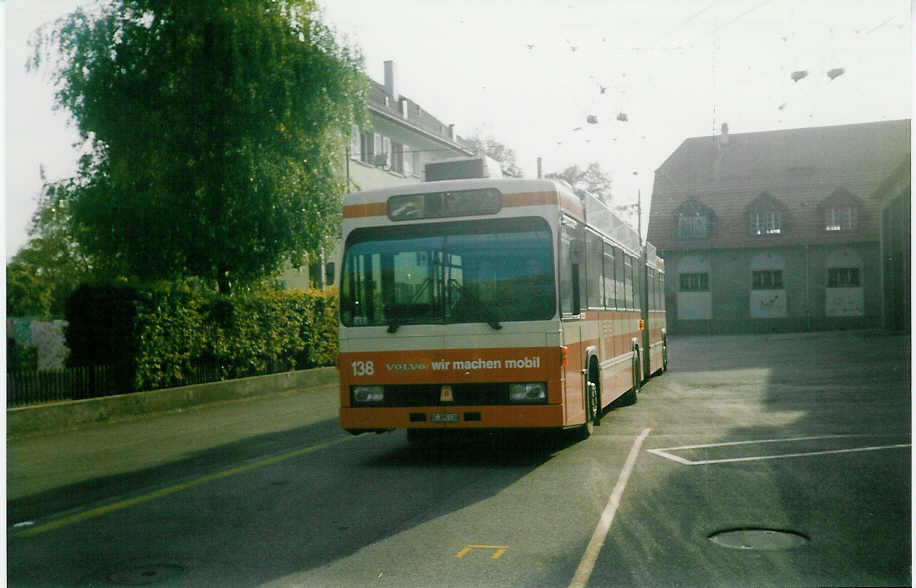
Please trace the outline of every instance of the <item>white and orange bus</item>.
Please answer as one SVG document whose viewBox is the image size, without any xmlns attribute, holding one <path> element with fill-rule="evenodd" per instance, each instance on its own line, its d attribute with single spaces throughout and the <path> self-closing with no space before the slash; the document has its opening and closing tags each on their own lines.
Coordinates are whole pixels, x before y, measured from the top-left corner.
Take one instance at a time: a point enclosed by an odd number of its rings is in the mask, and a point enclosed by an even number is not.
<svg viewBox="0 0 916 588">
<path fill-rule="evenodd" d="M 499 179 L 480 178 L 437 181 L 349 194 L 344 198 L 339 288 L 340 292 L 340 426 L 353 433 L 407 429 L 411 441 L 434 429 L 579 429 L 588 436 L 606 408 L 621 396 L 624 402 L 635 402 L 643 377 L 667 367 L 662 262 L 651 247 L 641 248 L 639 236 L 596 198 L 580 199 L 562 184 L 547 180 Z"/>
</svg>

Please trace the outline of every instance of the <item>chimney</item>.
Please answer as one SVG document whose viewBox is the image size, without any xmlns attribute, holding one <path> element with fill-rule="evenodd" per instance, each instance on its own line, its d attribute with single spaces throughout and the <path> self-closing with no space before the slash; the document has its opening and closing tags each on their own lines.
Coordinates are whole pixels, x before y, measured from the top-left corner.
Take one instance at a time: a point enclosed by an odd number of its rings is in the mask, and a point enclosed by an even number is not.
<svg viewBox="0 0 916 588">
<path fill-rule="evenodd" d="M 384 85 L 386 93 L 393 98 L 398 98 L 398 89 L 396 83 L 396 71 L 395 62 L 392 60 L 386 60 L 384 63 Z"/>
</svg>

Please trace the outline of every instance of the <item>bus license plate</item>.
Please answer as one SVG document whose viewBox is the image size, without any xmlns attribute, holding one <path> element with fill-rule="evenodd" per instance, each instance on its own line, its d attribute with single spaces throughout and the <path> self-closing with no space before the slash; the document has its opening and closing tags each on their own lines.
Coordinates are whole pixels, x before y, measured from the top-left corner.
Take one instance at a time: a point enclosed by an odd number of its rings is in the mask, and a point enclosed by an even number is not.
<svg viewBox="0 0 916 588">
<path fill-rule="evenodd" d="M 455 423 L 459 421 L 459 415 L 456 413 L 431 413 L 431 422 L 444 423 Z"/>
</svg>

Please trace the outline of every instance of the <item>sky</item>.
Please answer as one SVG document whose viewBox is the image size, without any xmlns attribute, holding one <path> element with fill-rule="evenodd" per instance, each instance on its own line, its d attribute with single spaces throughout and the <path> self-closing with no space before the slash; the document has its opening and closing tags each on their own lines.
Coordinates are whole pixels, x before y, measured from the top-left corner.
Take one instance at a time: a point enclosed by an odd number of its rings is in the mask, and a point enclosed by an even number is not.
<svg viewBox="0 0 916 588">
<path fill-rule="evenodd" d="M 726 122 L 733 133 L 892 120 L 912 117 L 911 4 L 905 0 L 469 0 L 321 0 L 324 21 L 336 30 L 340 42 L 360 48 L 368 75 L 381 83 L 386 59 L 395 61 L 399 91 L 446 124 L 455 124 L 458 135 L 491 137 L 513 150 L 526 177 L 536 177 L 539 157 L 545 174 L 597 162 L 613 181 L 612 203 L 630 206 L 641 194 L 645 234 L 654 172 L 685 138 L 712 135 Z M 5 52 L 6 160 L 5 205 L 7 258 L 27 242 L 27 229 L 41 189 L 41 166 L 50 180 L 71 176 L 76 167 L 75 134 L 64 112 L 55 112 L 47 72 L 26 72 L 24 65 L 30 54 L 27 40 L 35 27 L 72 11 L 78 0 L 7 0 L 5 7 Z M 796 71 L 808 72 L 805 78 L 792 80 Z"/>
</svg>

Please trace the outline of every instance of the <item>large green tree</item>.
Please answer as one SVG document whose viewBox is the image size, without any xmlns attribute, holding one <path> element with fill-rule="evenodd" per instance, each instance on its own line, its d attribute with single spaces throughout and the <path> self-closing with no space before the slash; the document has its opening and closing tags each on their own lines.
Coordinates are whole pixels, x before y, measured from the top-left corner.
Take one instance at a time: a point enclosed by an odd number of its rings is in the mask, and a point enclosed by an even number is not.
<svg viewBox="0 0 916 588">
<path fill-rule="evenodd" d="M 548 178 L 565 180 L 579 196 L 583 196 L 585 192 L 593 194 L 606 202 L 610 202 L 612 198 L 611 187 L 612 181 L 602 169 L 598 162 L 593 162 L 583 169 L 576 165 L 570 166 L 561 172 L 549 173 L 544 176 Z"/>
<path fill-rule="evenodd" d="M 78 174 L 56 186 L 69 205 L 73 235 L 87 254 L 120 275 L 149 280 L 196 276 L 217 282 L 224 293 L 231 282 L 250 283 L 275 272 L 285 260 L 298 267 L 335 233 L 340 211 L 342 153 L 353 121 L 364 121 L 368 82 L 359 52 L 338 43 L 312 0 L 114 0 L 86 9 L 80 9 L 35 33 L 33 68 L 49 66 L 59 107 L 69 111 L 84 143 Z"/>
<path fill-rule="evenodd" d="M 97 277 L 109 277 L 94 268 L 92 263 L 72 236 L 67 201 L 61 197 L 67 192 L 58 185 L 45 183 L 29 228 L 29 242 L 20 249 L 7 266 L 7 312 L 15 316 L 34 316 L 39 317 L 64 316 L 67 298 L 81 282 Z"/>
<path fill-rule="evenodd" d="M 488 156 L 500 163 L 503 176 L 519 178 L 523 176 L 523 170 L 517 165 L 515 151 L 492 137 L 485 137 L 475 136 L 468 138 L 462 138 L 465 144 L 474 151 Z"/>
</svg>

